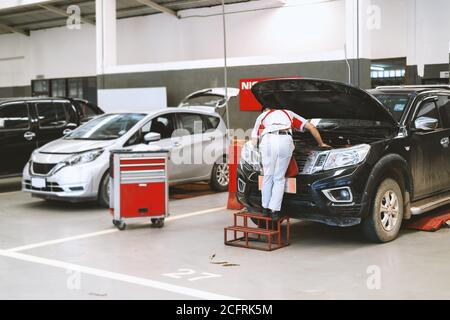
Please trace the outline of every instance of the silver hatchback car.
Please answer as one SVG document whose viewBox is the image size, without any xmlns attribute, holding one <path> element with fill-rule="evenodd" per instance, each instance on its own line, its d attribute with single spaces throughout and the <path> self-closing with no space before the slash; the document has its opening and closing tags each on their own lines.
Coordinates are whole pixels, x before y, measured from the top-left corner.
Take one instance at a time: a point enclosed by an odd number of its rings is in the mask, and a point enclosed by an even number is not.
<svg viewBox="0 0 450 320">
<path fill-rule="evenodd" d="M 134 149 L 146 145 L 170 150 L 170 159 L 168 164 L 169 180 L 170 185 L 190 182 L 209 181 L 212 188 L 224 192 L 228 186 L 228 168 L 226 157 L 228 146 L 227 129 L 222 117 L 210 108 L 197 108 L 183 107 L 181 108 L 167 108 L 147 113 L 115 113 L 99 116 L 60 139 L 53 141 L 34 151 L 23 171 L 22 189 L 34 196 L 49 200 L 63 200 L 73 202 L 96 200 L 103 206 L 109 206 L 109 166 L 110 150 L 123 148 Z"/>
</svg>

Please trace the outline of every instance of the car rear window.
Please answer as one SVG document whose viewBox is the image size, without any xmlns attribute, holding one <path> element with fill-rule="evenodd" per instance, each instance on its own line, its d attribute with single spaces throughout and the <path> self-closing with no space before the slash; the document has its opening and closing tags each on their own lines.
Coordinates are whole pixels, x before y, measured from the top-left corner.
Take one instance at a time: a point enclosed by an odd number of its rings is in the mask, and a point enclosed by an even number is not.
<svg viewBox="0 0 450 320">
<path fill-rule="evenodd" d="M 220 118 L 215 116 L 204 116 L 204 119 L 207 125 L 207 129 L 216 129 L 218 126 L 220 122 Z"/>
<path fill-rule="evenodd" d="M 201 115 L 194 113 L 179 113 L 178 116 L 180 120 L 181 127 L 189 132 L 190 135 L 202 133 L 206 131 L 205 123 L 204 122 L 201 116 Z"/>
</svg>

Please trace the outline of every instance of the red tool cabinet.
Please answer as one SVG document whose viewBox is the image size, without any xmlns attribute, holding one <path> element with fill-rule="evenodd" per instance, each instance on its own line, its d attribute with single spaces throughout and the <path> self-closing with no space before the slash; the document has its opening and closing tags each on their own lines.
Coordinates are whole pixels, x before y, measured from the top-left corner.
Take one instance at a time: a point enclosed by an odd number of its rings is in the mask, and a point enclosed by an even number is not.
<svg viewBox="0 0 450 320">
<path fill-rule="evenodd" d="M 126 227 L 125 219 L 134 218 L 150 218 L 153 225 L 161 228 L 164 224 L 164 220 L 168 213 L 168 188 L 167 165 L 167 151 L 159 151 L 155 152 L 149 151 L 127 151 L 115 150 L 111 152 L 110 170 L 111 174 L 110 187 L 110 207 L 113 217 L 113 224 L 120 230 L 124 230 Z"/>
</svg>

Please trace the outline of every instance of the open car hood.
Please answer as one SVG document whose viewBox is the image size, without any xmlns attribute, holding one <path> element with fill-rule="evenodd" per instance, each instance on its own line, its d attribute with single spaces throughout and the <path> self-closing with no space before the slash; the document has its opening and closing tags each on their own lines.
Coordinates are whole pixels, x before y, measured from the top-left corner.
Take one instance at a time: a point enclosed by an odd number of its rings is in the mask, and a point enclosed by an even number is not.
<svg viewBox="0 0 450 320">
<path fill-rule="evenodd" d="M 295 79 L 282 79 L 261 81 L 252 86 L 252 92 L 262 106 L 277 109 L 288 109 L 308 119 L 320 118 L 337 119 L 353 119 L 378 121 L 391 124 L 397 127 L 397 123 L 387 109 L 375 98 L 368 93 L 358 88 L 338 82 L 327 80 L 299 78 Z"/>
</svg>

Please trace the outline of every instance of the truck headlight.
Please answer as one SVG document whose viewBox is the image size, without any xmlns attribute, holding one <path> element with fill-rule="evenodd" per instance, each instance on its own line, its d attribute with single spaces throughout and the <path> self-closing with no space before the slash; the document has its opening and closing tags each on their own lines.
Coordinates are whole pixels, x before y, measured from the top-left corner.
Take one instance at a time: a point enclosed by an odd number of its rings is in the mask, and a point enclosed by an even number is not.
<svg viewBox="0 0 450 320">
<path fill-rule="evenodd" d="M 249 142 L 245 143 L 241 151 L 241 160 L 244 161 L 252 166 L 254 170 L 260 171 L 261 169 L 261 156 L 259 150 L 255 147 L 251 141 L 247 141 Z"/>
<path fill-rule="evenodd" d="M 327 170 L 339 168 L 358 164 L 364 161 L 366 157 L 370 150 L 370 145 L 366 144 L 362 144 L 350 148 L 338 149 L 330 151 L 325 162 L 323 166 L 323 170 Z"/>
<path fill-rule="evenodd" d="M 90 151 L 74 155 L 65 160 L 65 164 L 70 166 L 91 162 L 98 158 L 104 151 L 104 149 L 96 149 Z"/>
</svg>

